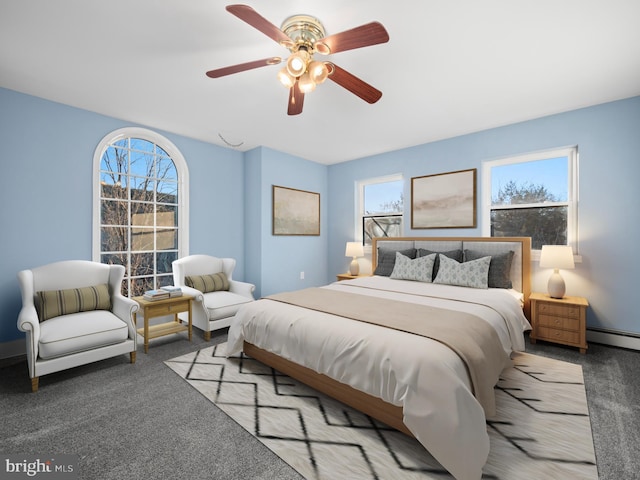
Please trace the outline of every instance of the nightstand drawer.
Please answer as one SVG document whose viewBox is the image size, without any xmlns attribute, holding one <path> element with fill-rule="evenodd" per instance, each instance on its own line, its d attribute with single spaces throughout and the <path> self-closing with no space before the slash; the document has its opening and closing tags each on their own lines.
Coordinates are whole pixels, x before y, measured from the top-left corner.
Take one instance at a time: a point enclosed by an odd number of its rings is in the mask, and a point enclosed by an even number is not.
<svg viewBox="0 0 640 480">
<path fill-rule="evenodd" d="M 538 317 L 538 322 L 541 327 L 550 327 L 558 329 L 569 330 L 569 331 L 578 332 L 580 328 L 580 322 L 579 318 L 565 318 L 556 316 L 546 315 L 541 313 Z"/>
<path fill-rule="evenodd" d="M 574 332 L 566 330 L 563 330 L 540 326 L 538 330 L 538 337 L 542 340 L 548 340 L 558 342 L 573 344 L 578 344 L 580 336 L 578 332 Z"/>
<path fill-rule="evenodd" d="M 573 318 L 579 318 L 580 314 L 580 308 L 576 306 L 571 305 L 551 304 L 552 303 L 539 302 L 538 307 L 540 314 L 553 315 L 564 317 Z"/>
</svg>

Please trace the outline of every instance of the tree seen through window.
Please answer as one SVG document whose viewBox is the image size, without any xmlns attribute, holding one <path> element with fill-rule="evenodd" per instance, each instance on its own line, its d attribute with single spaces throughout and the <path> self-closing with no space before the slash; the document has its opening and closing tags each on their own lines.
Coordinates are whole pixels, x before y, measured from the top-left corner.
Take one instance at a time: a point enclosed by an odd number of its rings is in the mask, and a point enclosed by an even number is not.
<svg viewBox="0 0 640 480">
<path fill-rule="evenodd" d="M 576 169 L 577 153 L 575 148 L 571 148 L 487 162 L 484 167 L 490 183 L 485 185 L 491 195 L 487 221 L 490 228 L 489 234 L 496 237 L 515 236 L 531 236 L 533 250 L 540 250 L 543 245 L 572 245 L 575 252 L 577 243 L 576 187 L 577 183 Z"/>
<path fill-rule="evenodd" d="M 171 262 L 178 258 L 178 174 L 176 166 L 165 150 L 151 141 L 131 137 L 117 140 L 106 148 L 100 160 L 100 259 L 103 263 L 124 265 L 126 270 L 122 293 L 131 296 L 141 295 L 147 290 L 167 285 L 172 283 Z"/>
</svg>

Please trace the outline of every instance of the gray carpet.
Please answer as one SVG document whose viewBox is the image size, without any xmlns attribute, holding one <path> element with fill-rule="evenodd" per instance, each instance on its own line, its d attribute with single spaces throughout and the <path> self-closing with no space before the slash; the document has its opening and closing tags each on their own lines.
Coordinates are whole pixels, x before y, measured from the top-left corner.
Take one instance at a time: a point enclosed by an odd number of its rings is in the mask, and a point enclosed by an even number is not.
<svg viewBox="0 0 640 480">
<path fill-rule="evenodd" d="M 534 344 L 526 343 L 528 352 L 582 365 L 599 475 L 600 480 L 640 480 L 640 352 L 590 343 L 586 355 L 579 354 L 578 349 L 541 342 Z"/>
<path fill-rule="evenodd" d="M 38 394 L 31 394 L 26 364 L 6 362 L 0 369 L 0 454 L 74 454 L 79 456 L 79 479 L 211 479 L 222 480 L 269 479 L 301 479 L 300 475 L 194 389 L 190 388 L 162 362 L 207 346 L 198 331 L 191 343 L 180 335 L 153 340 L 147 356 L 139 346 L 137 363 L 131 366 L 126 355 L 42 377 Z M 526 346 L 529 352 L 579 364 L 583 367 L 600 480 L 640 479 L 640 462 L 637 455 L 640 449 L 640 353 L 593 344 L 585 356 L 571 349 L 540 343 Z M 212 343 L 226 342 L 226 332 L 212 336 Z"/>
</svg>

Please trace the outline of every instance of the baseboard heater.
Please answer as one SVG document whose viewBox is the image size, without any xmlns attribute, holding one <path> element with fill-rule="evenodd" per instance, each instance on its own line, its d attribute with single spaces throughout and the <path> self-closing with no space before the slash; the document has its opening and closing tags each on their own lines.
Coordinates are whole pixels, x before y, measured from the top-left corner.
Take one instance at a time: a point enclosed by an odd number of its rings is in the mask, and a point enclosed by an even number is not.
<svg viewBox="0 0 640 480">
<path fill-rule="evenodd" d="M 586 336 L 588 342 L 598 343 L 602 344 L 631 349 L 640 351 L 640 334 L 616 330 L 612 330 L 595 328 L 587 328 Z"/>
</svg>

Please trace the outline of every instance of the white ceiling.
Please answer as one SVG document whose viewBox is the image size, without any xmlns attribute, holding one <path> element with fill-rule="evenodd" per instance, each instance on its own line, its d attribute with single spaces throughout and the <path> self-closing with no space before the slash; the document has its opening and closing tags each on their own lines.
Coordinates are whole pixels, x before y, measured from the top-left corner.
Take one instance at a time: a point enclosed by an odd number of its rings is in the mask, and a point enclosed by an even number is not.
<svg viewBox="0 0 640 480">
<path fill-rule="evenodd" d="M 0 86 L 140 124 L 225 146 L 221 136 L 242 152 L 261 145 L 324 164 L 340 162 L 614 100 L 640 95 L 640 1 L 636 0 L 327 0 L 321 2 L 253 0 L 248 4 L 277 26 L 291 14 L 309 14 L 323 21 L 328 36 L 375 20 L 384 24 L 391 38 L 388 43 L 330 55 L 328 59 L 384 92 L 381 100 L 371 106 L 333 82 L 326 82 L 306 96 L 302 115 L 287 116 L 288 91 L 275 79 L 279 66 L 270 66 L 218 79 L 205 77 L 207 70 L 274 56 L 286 57 L 286 49 L 224 10 L 231 1 L 206 0 L 0 0 Z"/>
</svg>

